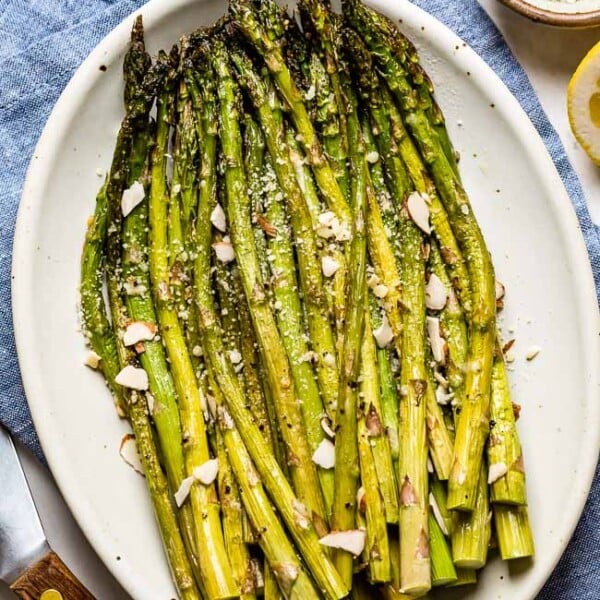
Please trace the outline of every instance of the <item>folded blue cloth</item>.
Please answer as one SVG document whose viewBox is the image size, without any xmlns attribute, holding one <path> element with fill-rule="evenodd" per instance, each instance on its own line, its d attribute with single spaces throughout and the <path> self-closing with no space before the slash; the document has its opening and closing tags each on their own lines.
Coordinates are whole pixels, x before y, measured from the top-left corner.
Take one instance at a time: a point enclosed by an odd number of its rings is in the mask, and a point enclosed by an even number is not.
<svg viewBox="0 0 600 600">
<path fill-rule="evenodd" d="M 43 458 L 23 394 L 13 339 L 10 296 L 10 266 L 15 217 L 25 172 L 36 142 L 55 102 L 76 69 L 93 47 L 128 14 L 143 4 L 143 0 L 3 0 L 0 5 L 0 164 L 5 165 L 0 173 L 0 374 L 0 420 L 39 457 Z M 600 243 L 598 230 L 591 222 L 579 182 L 567 158 L 560 140 L 545 114 L 525 73 L 514 57 L 496 28 L 475 0 L 414 0 L 416 4 L 440 19 L 475 49 L 502 79 L 521 103 L 538 130 L 553 159 L 573 202 L 588 248 L 598 290 L 600 294 Z M 598 472 L 590 498 L 574 537 L 555 572 L 537 600 L 597 600 L 600 596 L 600 507 L 600 483 Z"/>
</svg>

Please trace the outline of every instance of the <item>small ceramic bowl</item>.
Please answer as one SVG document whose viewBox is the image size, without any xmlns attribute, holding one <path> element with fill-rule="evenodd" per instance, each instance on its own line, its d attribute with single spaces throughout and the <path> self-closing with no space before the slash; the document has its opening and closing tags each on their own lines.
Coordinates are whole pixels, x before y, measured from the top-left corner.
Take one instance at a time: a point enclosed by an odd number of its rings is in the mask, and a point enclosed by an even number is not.
<svg viewBox="0 0 600 600">
<path fill-rule="evenodd" d="M 499 0 L 500 2 L 536 22 L 540 22 L 559 27 L 584 28 L 600 26 L 600 2 L 595 2 L 580 0 L 582 6 L 580 11 L 576 13 L 578 3 L 545 2 L 538 0 Z M 551 8 L 545 7 L 547 5 L 555 5 Z"/>
</svg>

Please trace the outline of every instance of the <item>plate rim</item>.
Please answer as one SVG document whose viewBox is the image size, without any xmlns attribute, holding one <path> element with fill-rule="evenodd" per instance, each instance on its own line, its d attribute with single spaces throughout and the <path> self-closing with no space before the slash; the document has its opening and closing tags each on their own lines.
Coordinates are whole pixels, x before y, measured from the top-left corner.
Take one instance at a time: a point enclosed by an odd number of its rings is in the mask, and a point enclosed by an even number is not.
<svg viewBox="0 0 600 600">
<path fill-rule="evenodd" d="M 44 424 L 48 410 L 44 406 L 43 381 L 36 371 L 37 355 L 30 341 L 33 330 L 30 317 L 34 303 L 31 287 L 35 250 L 31 234 L 36 231 L 43 199 L 43 192 L 56 146 L 65 134 L 74 114 L 84 102 L 88 91 L 102 75 L 97 66 L 98 60 L 112 61 L 121 53 L 128 38 L 133 17 L 141 13 L 148 28 L 158 26 L 162 19 L 188 5 L 195 0 L 173 0 L 169 4 L 158 0 L 151 0 L 127 16 L 103 38 L 76 71 L 57 101 L 40 136 L 27 171 L 16 221 L 13 247 L 11 295 L 15 341 L 25 394 L 39 438 L 51 471 L 64 498 L 84 534 L 106 567 L 129 594 L 136 598 L 144 592 L 143 583 L 124 565 L 115 564 L 113 546 L 109 536 L 93 526 L 92 506 L 80 491 L 52 427 Z M 444 54 L 448 61 L 472 72 L 472 81 L 492 92 L 499 112 L 510 112 L 513 129 L 520 129 L 519 141 L 535 166 L 543 175 L 548 199 L 562 237 L 571 241 L 566 247 L 565 256 L 576 285 L 577 315 L 593 319 L 595 326 L 582 329 L 581 347 L 586 358 L 585 373 L 589 374 L 584 397 L 586 414 L 595 427 L 586 430 L 582 444 L 580 466 L 573 481 L 568 517 L 561 522 L 561 530 L 555 533 L 558 539 L 554 552 L 528 587 L 532 599 L 550 576 L 569 542 L 583 511 L 594 476 L 600 444 L 600 406 L 594 401 L 600 382 L 600 373 L 592 366 L 600 363 L 600 316 L 590 261 L 573 205 L 553 162 L 539 134 L 519 103 L 498 76 L 468 44 L 461 53 L 454 54 L 449 50 L 464 41 L 434 17 L 413 4 L 403 3 L 393 9 L 401 13 L 405 23 L 419 21 L 428 31 L 428 43 Z M 383 12 L 390 11 L 385 0 L 368 0 L 367 4 Z"/>
</svg>

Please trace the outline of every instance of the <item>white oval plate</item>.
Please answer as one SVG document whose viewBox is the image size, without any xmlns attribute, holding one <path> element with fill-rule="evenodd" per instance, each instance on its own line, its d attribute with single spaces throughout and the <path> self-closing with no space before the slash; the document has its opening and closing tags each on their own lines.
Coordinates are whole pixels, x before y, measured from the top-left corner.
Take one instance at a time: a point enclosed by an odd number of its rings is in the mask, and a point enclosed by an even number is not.
<svg viewBox="0 0 600 600">
<path fill-rule="evenodd" d="M 527 465 L 531 516 L 538 554 L 532 565 L 510 568 L 496 559 L 485 571 L 477 588 L 460 594 L 478 600 L 531 600 L 546 580 L 564 549 L 578 519 L 591 482 L 599 445 L 598 390 L 598 313 L 587 254 L 570 201 L 543 144 L 517 102 L 484 62 L 445 27 L 409 3 L 372 0 L 371 4 L 398 21 L 420 48 L 427 68 L 434 79 L 453 139 L 462 155 L 462 173 L 495 260 L 499 279 L 507 285 L 507 307 L 502 317 L 505 339 L 515 337 L 517 359 L 510 373 L 516 402 L 524 406 L 519 424 Z M 14 326 L 25 389 L 44 451 L 60 488 L 89 541 L 115 576 L 134 598 L 163 600 L 174 595 L 143 479 L 122 461 L 118 453 L 119 441 L 128 426 L 117 418 L 108 393 L 99 376 L 82 365 L 85 352 L 77 316 L 79 261 L 86 220 L 93 210 L 95 194 L 101 182 L 96 169 L 108 169 L 121 114 L 121 63 L 133 16 L 108 35 L 77 72 L 54 109 L 32 159 L 21 201 L 14 247 Z M 226 9 L 223 0 L 154 0 L 142 8 L 150 52 L 166 48 L 195 27 L 213 22 Z M 523 356 L 533 343 L 543 348 L 535 360 L 527 363 Z"/>
</svg>

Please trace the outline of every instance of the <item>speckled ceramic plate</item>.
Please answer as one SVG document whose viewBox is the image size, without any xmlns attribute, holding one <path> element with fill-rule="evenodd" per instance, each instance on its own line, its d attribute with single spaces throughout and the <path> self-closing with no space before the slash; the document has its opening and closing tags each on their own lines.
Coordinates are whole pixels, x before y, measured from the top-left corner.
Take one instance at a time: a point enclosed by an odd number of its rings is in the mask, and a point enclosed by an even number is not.
<svg viewBox="0 0 600 600">
<path fill-rule="evenodd" d="M 501 320 L 506 336 L 516 338 L 516 360 L 510 372 L 515 401 L 523 406 L 519 424 L 527 466 L 531 517 L 538 551 L 535 561 L 510 568 L 496 559 L 486 568 L 477 587 L 457 594 L 473 600 L 531 600 L 549 575 L 565 547 L 582 510 L 591 481 L 599 447 L 598 312 L 587 254 L 568 196 L 540 138 L 515 99 L 482 60 L 446 28 L 408 2 L 373 0 L 369 3 L 394 18 L 420 47 L 425 65 L 435 81 L 453 139 L 461 153 L 464 180 L 494 256 L 498 277 L 507 285 L 507 307 Z M 108 35 L 77 72 L 54 109 L 32 159 L 22 197 L 14 248 L 14 325 L 25 388 L 41 442 L 58 485 L 89 540 L 113 574 L 135 599 L 162 600 L 175 596 L 143 480 L 119 458 L 118 446 L 127 424 L 118 420 L 108 393 L 99 376 L 82 365 L 85 352 L 76 309 L 80 254 L 86 220 L 93 210 L 95 194 L 101 182 L 96 170 L 108 168 L 121 114 L 121 63 L 133 16 Z M 226 10 L 223 0 L 154 0 L 142 8 L 150 51 L 166 48 L 196 26 L 211 23 Z M 541 354 L 531 363 L 524 359 L 528 347 L 539 344 Z"/>
</svg>

